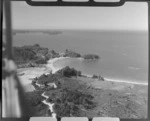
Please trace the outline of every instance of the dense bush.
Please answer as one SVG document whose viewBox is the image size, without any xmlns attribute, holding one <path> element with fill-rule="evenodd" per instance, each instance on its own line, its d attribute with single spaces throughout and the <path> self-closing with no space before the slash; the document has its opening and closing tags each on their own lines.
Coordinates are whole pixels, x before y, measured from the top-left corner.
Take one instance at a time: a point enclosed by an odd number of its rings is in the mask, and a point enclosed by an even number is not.
<svg viewBox="0 0 150 121">
<path fill-rule="evenodd" d="M 42 84 L 46 86 L 48 83 L 52 83 L 53 82 L 57 83 L 58 79 L 60 79 L 60 75 L 56 74 L 50 74 L 46 75 L 45 74 L 41 75 L 41 76 L 37 78 L 39 84 Z"/>
<path fill-rule="evenodd" d="M 37 106 L 37 105 L 41 104 L 44 99 L 41 95 L 42 93 L 42 91 L 35 91 L 31 92 L 27 92 L 25 95 L 26 101 L 27 101 L 29 105 L 33 106 Z"/>
<path fill-rule="evenodd" d="M 105 81 L 105 79 L 101 76 L 99 76 L 99 80 Z"/>
<path fill-rule="evenodd" d="M 38 64 L 46 64 L 47 62 L 47 60 L 42 58 L 37 58 L 39 59 L 35 60 L 35 63 Z"/>
<path fill-rule="evenodd" d="M 105 81 L 103 77 L 99 75 L 100 76 L 94 75 L 91 77 L 94 79 L 98 79 L 102 81 Z"/>
<path fill-rule="evenodd" d="M 71 68 L 68 66 L 65 67 L 57 72 L 57 73 L 61 74 L 61 75 L 66 77 L 77 76 L 81 76 L 81 71 L 78 71 L 73 68 Z"/>
<path fill-rule="evenodd" d="M 17 65 L 22 64 L 28 64 L 29 62 L 39 64 L 46 64 L 47 62 L 50 58 L 59 57 L 59 53 L 57 53 L 53 50 L 51 51 L 50 52 L 48 48 L 39 47 L 41 46 L 38 44 L 34 44 L 36 45 L 29 45 L 21 47 L 14 47 L 13 50 L 13 56 L 15 61 Z M 26 65 L 29 66 L 31 65 Z"/>
<path fill-rule="evenodd" d="M 82 109 L 85 110 L 92 109 L 97 105 L 92 101 L 93 97 L 89 94 L 87 94 L 81 91 L 75 90 L 73 90 L 63 89 L 61 96 L 62 97 L 57 98 L 55 101 L 54 109 L 57 114 L 57 116 L 61 117 L 64 116 L 77 116 L 81 115 L 79 113 Z"/>
<path fill-rule="evenodd" d="M 59 53 L 58 53 L 53 50 L 50 51 L 52 58 L 59 57 Z"/>
<path fill-rule="evenodd" d="M 92 78 L 94 78 L 94 79 L 99 77 L 97 75 L 93 75 Z"/>
<path fill-rule="evenodd" d="M 26 63 L 26 62 L 31 60 L 36 59 L 36 55 L 35 57 L 36 53 L 34 51 L 28 48 L 14 47 L 13 51 L 14 49 L 13 53 L 14 51 L 14 58 L 15 62 L 19 64 L 22 63 Z"/>
</svg>

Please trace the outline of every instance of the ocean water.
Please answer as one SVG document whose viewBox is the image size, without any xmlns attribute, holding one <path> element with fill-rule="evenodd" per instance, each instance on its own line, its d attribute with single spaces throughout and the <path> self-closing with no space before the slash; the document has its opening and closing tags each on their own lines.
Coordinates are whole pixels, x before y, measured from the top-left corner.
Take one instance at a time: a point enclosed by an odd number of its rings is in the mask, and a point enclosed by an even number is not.
<svg viewBox="0 0 150 121">
<path fill-rule="evenodd" d="M 37 43 L 44 47 L 47 47 L 52 50 L 52 49 L 56 51 L 57 52 L 63 52 L 67 49 L 75 51 L 82 54 L 96 54 L 100 56 L 100 59 L 96 61 L 87 61 L 80 59 L 67 59 L 59 60 L 53 64 L 57 68 L 63 67 L 69 65 L 67 66 L 73 67 L 77 69 L 82 71 L 82 73 L 90 75 L 95 74 L 97 74 L 107 78 L 119 80 L 139 82 L 144 83 L 148 82 L 148 32 L 131 32 L 121 31 L 123 32 L 115 31 L 61 31 L 63 32 L 58 34 L 52 35 L 54 34 L 32 33 L 25 33 L 13 35 L 13 44 L 14 46 L 18 46 L 29 45 Z"/>
</svg>

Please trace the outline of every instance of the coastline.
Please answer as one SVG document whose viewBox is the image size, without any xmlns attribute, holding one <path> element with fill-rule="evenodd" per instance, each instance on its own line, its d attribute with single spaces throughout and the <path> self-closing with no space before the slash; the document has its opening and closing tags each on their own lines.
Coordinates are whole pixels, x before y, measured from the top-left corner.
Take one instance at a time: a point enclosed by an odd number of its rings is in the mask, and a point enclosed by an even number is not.
<svg viewBox="0 0 150 121">
<path fill-rule="evenodd" d="M 42 74 L 46 74 L 53 73 L 53 74 L 57 72 L 57 71 L 61 69 L 61 68 L 58 69 L 53 66 L 53 64 L 55 61 L 67 58 L 70 58 L 68 57 L 58 57 L 60 58 L 55 58 L 48 60 L 47 64 L 44 64 L 43 67 L 37 67 L 21 68 L 17 69 L 18 76 L 23 87 L 24 87 L 24 91 L 27 92 L 34 91 L 35 89 L 32 85 L 32 80 L 33 78 L 41 76 Z"/>
<path fill-rule="evenodd" d="M 17 69 L 18 73 L 19 74 L 24 73 L 24 75 L 18 77 L 22 80 L 21 81 L 22 85 L 26 87 L 24 88 L 29 88 L 27 87 L 31 88 L 31 84 L 32 80 L 30 79 L 41 76 L 43 74 L 47 74 L 51 73 L 53 74 L 57 72 L 59 70 L 63 68 L 63 67 L 58 68 L 54 67 L 54 63 L 59 60 L 67 59 L 68 58 L 72 58 L 70 57 L 56 57 L 58 58 L 53 58 L 47 61 L 47 64 L 43 65 L 43 67 L 35 67 L 25 68 L 21 68 Z M 130 84 L 141 85 L 148 86 L 148 83 L 144 83 L 136 82 L 125 80 L 120 80 L 104 77 L 103 77 L 105 81 L 111 82 L 122 83 L 126 83 Z M 84 78 L 92 78 L 93 75 L 83 74 L 82 75 L 86 77 Z M 26 91 L 30 90 L 28 91 L 33 91 L 34 89 L 33 90 L 34 86 L 32 89 L 25 89 Z M 74 58 L 77 59 L 82 59 L 80 58 Z"/>
<path fill-rule="evenodd" d="M 54 63 L 59 60 L 68 59 L 78 59 L 82 60 L 84 58 L 79 57 L 81 58 L 77 58 L 65 57 L 55 57 L 57 58 L 53 58 L 47 61 L 46 68 L 51 70 L 52 74 L 56 73 L 57 71 L 63 68 L 63 67 L 58 68 L 54 67 Z"/>
<path fill-rule="evenodd" d="M 103 77 L 105 81 L 110 82 L 123 83 L 133 84 L 137 85 L 141 85 L 148 86 L 148 83 L 132 82 L 132 81 L 117 79 L 119 80 L 115 79 L 111 79 L 106 77 Z M 88 78 L 92 78 L 92 75 L 85 74 L 81 74 L 84 76 Z"/>
<path fill-rule="evenodd" d="M 136 103 L 138 103 L 140 106 L 137 108 L 144 110 L 144 111 L 148 109 L 146 107 L 147 101 L 146 97 L 147 93 L 147 84 L 132 82 L 123 81 L 119 80 L 104 78 L 104 81 L 97 79 L 92 79 L 93 75 L 82 74 L 81 78 L 80 76 L 76 78 L 72 77 L 72 79 L 75 79 L 81 84 L 83 84 L 87 86 L 87 89 L 89 89 L 97 100 L 97 103 L 100 104 L 96 109 L 95 107 L 94 111 L 97 113 L 92 115 L 96 117 L 99 112 L 99 108 L 100 110 L 103 106 L 101 107 L 102 102 L 106 104 L 110 102 L 110 100 L 108 100 L 113 98 L 111 97 L 115 97 L 116 102 L 120 102 L 121 97 L 122 98 L 125 99 L 121 103 L 125 104 L 129 105 L 128 104 L 132 103 L 132 100 L 127 101 L 125 100 L 130 98 L 129 97 L 133 98 L 137 98 L 135 102 L 134 101 L 134 106 L 139 106 L 135 104 Z M 25 76 L 27 80 L 27 76 L 31 84 L 32 81 L 28 74 L 30 74 L 30 77 L 33 73 L 32 77 L 37 77 L 43 74 L 50 73 L 55 73 L 62 68 L 55 68 L 54 63 L 58 60 L 62 60 L 71 57 L 57 57 L 59 58 L 55 58 L 48 60 L 47 64 L 45 64 L 42 68 L 36 67 L 28 68 L 24 70 L 28 72 L 28 73 L 26 73 L 20 77 Z M 46 92 L 45 90 L 40 96 L 46 98 L 41 102 L 44 104 L 48 106 L 48 110 L 51 112 L 51 116 L 54 118 L 58 117 L 57 116 L 57 111 L 55 111 L 54 106 L 57 103 L 52 103 L 47 101 L 48 98 L 53 98 L 49 93 L 45 94 Z M 59 89 L 57 90 L 57 85 L 53 87 L 56 88 L 56 89 L 54 92 L 56 91 L 59 95 Z M 112 100 L 111 104 L 112 106 L 116 106 Z M 37 83 L 36 84 L 39 88 L 41 85 Z M 104 98 L 102 99 L 101 100 L 101 96 L 102 94 Z M 138 95 L 142 95 L 142 97 L 138 97 Z M 66 82 L 66 86 L 67 85 L 70 83 Z M 125 106 L 126 110 L 130 110 L 126 107 Z M 120 105 L 120 103 L 117 103 L 117 105 Z M 109 105 L 106 105 L 106 107 L 109 107 Z M 112 110 L 114 110 L 110 108 L 110 112 Z M 110 114 L 106 111 L 108 114 L 108 115 Z M 32 73 L 31 74 L 31 71 L 32 69 Z M 76 83 L 74 80 L 74 83 Z M 36 90 L 35 87 L 34 90 Z M 142 87 L 145 86 L 144 88 Z M 109 99 L 108 97 L 109 95 Z M 144 108 L 143 106 L 144 104 Z"/>
<path fill-rule="evenodd" d="M 121 80 L 117 79 L 119 80 L 116 79 L 113 79 L 105 77 L 103 77 L 105 81 L 115 82 L 122 83 L 126 83 L 140 85 L 148 86 L 148 83 L 132 82 L 134 81 L 124 80 L 119 79 Z M 61 57 L 57 58 L 51 59 L 47 62 L 50 63 L 47 67 L 51 68 L 53 74 L 57 72 L 59 70 L 63 68 L 64 67 L 56 68 L 55 69 L 54 64 L 57 60 L 61 60 L 66 59 L 71 57 Z M 88 78 L 92 78 L 93 75 L 83 74 L 82 75 Z M 77 59 L 82 59 L 80 58 L 74 58 Z"/>
<path fill-rule="evenodd" d="M 23 87 L 25 92 L 30 92 L 35 90 L 35 89 L 32 85 L 32 80 L 33 78 L 41 76 L 45 71 L 45 67 L 40 67 L 42 68 L 36 67 L 32 67 L 28 68 L 25 68 L 17 69 L 17 73 L 20 74 L 24 74 L 20 76 L 18 76 L 22 85 L 22 87 Z"/>
<path fill-rule="evenodd" d="M 125 83 L 133 84 L 140 85 L 148 86 L 148 83 L 145 83 L 135 82 L 123 80 L 119 80 L 115 79 L 103 78 L 107 81 L 112 82 Z"/>
<path fill-rule="evenodd" d="M 53 58 L 47 61 L 46 68 L 51 70 L 52 74 L 56 73 L 57 71 L 61 69 L 62 68 L 58 68 L 54 67 L 54 64 L 56 61 L 66 59 L 71 57 L 56 57 L 58 58 Z"/>
</svg>

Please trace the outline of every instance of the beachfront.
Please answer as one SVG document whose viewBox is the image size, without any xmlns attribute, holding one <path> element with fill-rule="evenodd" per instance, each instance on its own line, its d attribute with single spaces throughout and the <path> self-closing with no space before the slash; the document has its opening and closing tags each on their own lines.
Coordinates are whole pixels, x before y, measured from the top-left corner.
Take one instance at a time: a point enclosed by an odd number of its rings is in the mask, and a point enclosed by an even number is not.
<svg viewBox="0 0 150 121">
<path fill-rule="evenodd" d="M 119 97 L 126 97 L 130 96 L 130 98 L 133 98 L 141 107 L 143 111 L 142 113 L 145 113 L 147 109 L 147 88 L 148 88 L 147 84 L 138 83 L 122 81 L 107 79 L 106 77 L 104 82 L 98 79 L 93 79 L 92 76 L 82 74 L 85 76 L 77 77 L 72 77 L 72 79 L 74 79 L 79 83 L 87 86 L 87 89 L 91 91 L 91 94 L 95 95 L 94 97 L 99 105 L 94 111 L 99 112 L 99 108 L 100 110 L 102 108 L 101 104 L 108 101 L 109 97 L 111 100 L 112 96 L 118 97 L 116 99 L 119 103 Z M 34 67 L 18 69 L 18 74 L 22 75 L 20 76 L 19 77 L 21 82 L 25 90 L 25 92 L 31 92 L 35 89 L 31 83 L 33 78 L 41 76 L 42 74 L 46 74 L 46 75 L 51 73 L 54 74 L 59 70 L 62 68 L 56 68 L 54 67 L 54 63 L 58 60 L 65 59 L 69 57 L 58 57 L 60 58 L 55 58 L 51 59 L 42 67 Z M 55 104 L 46 102 L 46 100 L 41 101 L 46 105 L 48 105 L 52 113 L 53 112 L 54 112 L 52 107 L 54 107 Z M 49 94 L 49 92 L 47 92 L 46 95 L 47 96 L 46 99 L 51 98 L 51 97 Z M 99 97 L 101 97 L 99 94 L 103 95 L 103 100 Z M 56 114 L 54 113 L 52 117 L 56 117 Z M 70 85 L 70 81 L 67 85 L 69 86 Z M 99 90 L 103 90 L 104 91 L 103 93 Z M 45 97 L 45 95 L 42 94 L 41 96 Z M 36 85 L 40 87 L 40 84 Z M 124 100 L 122 103 L 126 103 Z M 47 94 L 48 95 L 50 96 L 48 98 Z M 114 105 L 113 103 L 110 105 Z M 88 115 L 92 115 L 91 113 Z M 58 93 L 59 95 L 59 90 Z"/>
<path fill-rule="evenodd" d="M 41 76 L 43 74 L 55 73 L 55 72 L 59 70 L 60 69 L 55 68 L 53 65 L 54 62 L 58 60 L 64 59 L 65 58 L 69 58 L 67 57 L 58 57 L 60 58 L 55 58 L 51 59 L 47 62 L 48 63 L 42 66 L 44 67 L 35 67 L 23 68 L 17 69 L 18 75 L 21 75 L 19 76 L 20 80 L 20 81 L 22 85 L 25 89 L 25 92 L 32 91 L 34 90 L 34 88 L 31 83 L 32 83 L 32 80 L 33 78 Z"/>
<path fill-rule="evenodd" d="M 48 60 L 47 64 L 46 64 L 42 67 L 35 67 L 23 68 L 17 69 L 18 74 L 20 75 L 19 77 L 23 86 L 24 88 L 25 86 L 25 91 L 33 91 L 34 89 L 32 85 L 31 84 L 33 78 L 41 76 L 43 74 L 47 74 L 51 73 L 53 74 L 62 68 L 56 68 L 55 69 L 54 64 L 56 61 L 66 59 L 71 57 L 57 57 L 59 58 L 55 58 Z M 130 81 L 122 80 L 116 80 L 108 78 L 105 78 L 104 76 L 105 81 L 115 82 L 122 83 L 134 84 L 139 85 L 143 85 L 147 86 L 149 84 L 147 83 L 142 83 Z M 83 74 L 86 76 L 90 78 L 92 78 L 92 75 L 87 75 Z"/>
</svg>

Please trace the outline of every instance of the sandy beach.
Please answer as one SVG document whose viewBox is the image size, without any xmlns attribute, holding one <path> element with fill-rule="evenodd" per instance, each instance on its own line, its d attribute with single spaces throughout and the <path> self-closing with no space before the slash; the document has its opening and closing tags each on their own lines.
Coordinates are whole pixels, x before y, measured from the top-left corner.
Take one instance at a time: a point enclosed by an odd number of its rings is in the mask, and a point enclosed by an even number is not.
<svg viewBox="0 0 150 121">
<path fill-rule="evenodd" d="M 55 68 L 53 64 L 55 62 L 59 60 L 62 60 L 70 57 L 57 57 L 59 58 L 54 58 L 49 60 L 46 65 L 46 68 L 51 70 L 51 71 L 53 74 L 59 70 L 62 68 Z"/>
<path fill-rule="evenodd" d="M 105 78 L 106 81 L 117 82 L 126 83 L 130 84 L 143 85 L 148 86 L 148 83 L 143 83 L 137 82 L 131 81 L 133 82 L 129 81 L 123 80 L 118 80 L 114 79 L 116 80 L 113 79 Z"/>
<path fill-rule="evenodd" d="M 55 68 L 53 65 L 54 62 L 58 60 L 64 59 L 65 58 L 69 58 L 67 57 L 58 57 L 60 58 L 55 58 L 51 59 L 47 62 L 48 63 L 42 66 L 44 67 L 37 67 L 21 68 L 17 69 L 17 72 L 21 83 L 23 87 L 25 92 L 33 91 L 34 89 L 34 88 L 31 83 L 33 78 L 38 77 L 45 73 L 46 74 L 50 73 L 50 72 L 54 73 L 60 69 L 62 68 Z"/>
<path fill-rule="evenodd" d="M 31 83 L 33 78 L 37 77 L 41 75 L 45 72 L 45 68 L 44 67 L 40 68 L 37 67 L 33 68 L 22 68 L 17 70 L 18 72 L 18 74 L 24 74 L 20 76 L 19 77 L 20 81 L 23 87 L 25 92 L 32 91 L 34 90 L 34 88 Z"/>
</svg>

